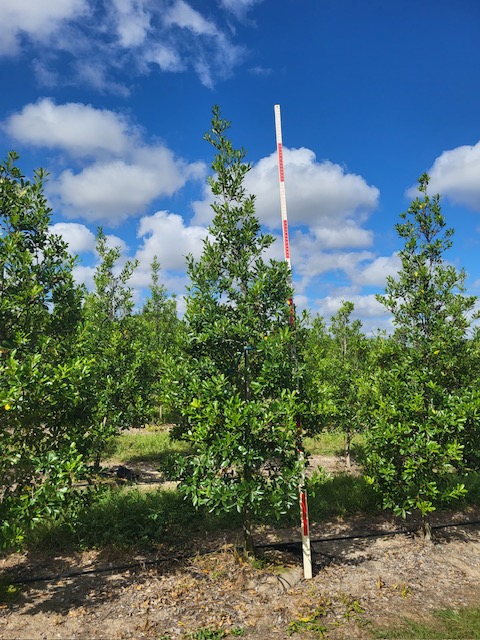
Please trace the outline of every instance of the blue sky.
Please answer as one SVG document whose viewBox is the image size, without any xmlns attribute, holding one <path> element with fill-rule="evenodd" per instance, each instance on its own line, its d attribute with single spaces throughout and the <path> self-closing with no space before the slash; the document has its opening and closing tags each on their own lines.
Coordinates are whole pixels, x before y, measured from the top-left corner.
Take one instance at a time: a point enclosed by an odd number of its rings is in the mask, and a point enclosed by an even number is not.
<svg viewBox="0 0 480 640">
<path fill-rule="evenodd" d="M 384 289 L 386 275 L 397 272 L 399 243 L 394 228 L 399 214 L 407 208 L 418 176 L 427 170 L 431 175 L 431 193 L 440 192 L 448 225 L 457 230 L 448 260 L 467 271 L 468 292 L 479 294 L 480 202 L 480 37 L 480 5 L 477 0 L 293 0 L 42 0 L 2 0 L 0 31 L 0 141 L 3 156 L 12 148 L 21 154 L 20 166 L 28 176 L 39 165 L 51 172 L 47 192 L 53 211 L 53 226 L 81 259 L 75 275 L 90 286 L 95 264 L 94 235 L 99 224 L 126 258 L 137 258 L 140 264 L 132 282 L 139 304 L 149 280 L 150 265 L 155 253 L 161 262 L 163 281 L 170 293 L 178 294 L 180 311 L 186 280 L 184 255 L 199 255 L 211 216 L 207 178 L 213 149 L 202 139 L 210 123 L 212 104 L 219 104 L 232 125 L 231 136 L 236 145 L 244 147 L 253 166 L 246 187 L 257 196 L 257 213 L 265 228 L 280 238 L 271 254 L 283 258 L 275 145 L 274 104 L 281 106 L 292 263 L 298 306 L 329 317 L 345 298 L 353 301 L 366 330 L 389 326 L 389 319 L 373 296 Z"/>
</svg>

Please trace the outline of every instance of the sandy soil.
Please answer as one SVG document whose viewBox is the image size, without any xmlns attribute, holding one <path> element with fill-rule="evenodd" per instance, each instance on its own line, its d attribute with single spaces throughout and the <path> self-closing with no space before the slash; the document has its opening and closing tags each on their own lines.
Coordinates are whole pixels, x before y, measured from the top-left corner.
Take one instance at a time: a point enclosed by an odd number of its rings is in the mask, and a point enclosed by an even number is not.
<svg viewBox="0 0 480 640">
<path fill-rule="evenodd" d="M 398 622 L 407 617 L 426 620 L 434 609 L 478 604 L 480 592 L 480 524 L 464 524 L 480 521 L 480 509 L 437 515 L 434 542 L 425 542 L 415 534 L 394 532 L 402 529 L 404 523 L 384 518 L 349 518 L 311 526 L 315 569 L 313 580 L 304 581 L 298 547 L 278 549 L 264 546 L 262 562 L 244 561 L 237 553 L 231 532 L 193 541 L 189 554 L 163 549 L 148 555 L 134 556 L 107 550 L 66 555 L 50 555 L 39 552 L 0 558 L 0 570 L 5 580 L 23 581 L 20 594 L 11 602 L 0 603 L 0 638 L 6 639 L 140 639 L 215 638 L 212 634 L 191 636 L 199 628 L 221 629 L 230 637 L 239 636 L 262 640 L 293 637 L 304 638 L 349 638 L 363 640 L 371 638 L 371 626 Z M 298 541 L 299 530 L 274 530 L 263 528 L 254 535 L 258 544 Z"/>
</svg>

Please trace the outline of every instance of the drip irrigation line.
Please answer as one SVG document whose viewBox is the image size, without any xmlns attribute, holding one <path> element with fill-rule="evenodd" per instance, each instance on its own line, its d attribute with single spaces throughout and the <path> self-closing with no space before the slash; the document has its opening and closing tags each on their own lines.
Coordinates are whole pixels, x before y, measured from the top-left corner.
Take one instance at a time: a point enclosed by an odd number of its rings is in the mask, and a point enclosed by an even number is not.
<svg viewBox="0 0 480 640">
<path fill-rule="evenodd" d="M 177 556 L 173 557 L 158 559 L 105 567 L 99 567 L 59 574 L 54 574 L 42 576 L 33 576 L 22 578 L 7 578 L 9 584 L 26 584 L 38 582 L 47 582 L 98 574 L 112 572 L 122 572 L 131 569 L 169 562 L 169 561 L 180 560 L 188 556 Z"/>
<path fill-rule="evenodd" d="M 172 555 L 167 558 L 161 558 L 105 567 L 99 567 L 66 573 L 41 576 L 31 576 L 23 578 L 9 578 L 7 574 L 3 574 L 9 584 L 14 585 L 56 581 L 73 578 L 104 573 L 124 572 L 128 570 L 157 565 L 169 562 L 176 562 L 190 558 L 194 555 L 207 555 L 215 552 L 219 549 L 213 549 L 193 554 Z M 407 535 L 417 532 L 418 528 L 407 528 L 390 531 L 381 531 L 359 534 L 334 536 L 312 539 L 312 543 L 318 543 L 349 540 L 398 535 Z M 256 549 L 301 550 L 302 545 L 300 541 L 262 543 L 254 545 Z M 480 520 L 475 520 L 433 525 L 430 529 L 434 530 L 460 526 L 480 525 Z M 235 552 L 243 551 L 243 546 L 235 547 Z"/>
<path fill-rule="evenodd" d="M 410 535 L 418 531 L 418 528 L 405 528 L 389 531 L 381 531 L 358 534 L 345 535 L 324 537 L 310 540 L 313 543 L 319 543 L 337 541 L 360 539 L 398 535 Z M 283 549 L 298 549 L 301 545 L 300 541 L 293 541 L 289 542 L 284 542 L 256 544 L 254 548 L 264 549 L 268 548 Z M 464 521 L 452 523 L 440 524 L 431 526 L 432 531 L 433 530 L 459 526 L 480 525 L 480 520 Z"/>
</svg>

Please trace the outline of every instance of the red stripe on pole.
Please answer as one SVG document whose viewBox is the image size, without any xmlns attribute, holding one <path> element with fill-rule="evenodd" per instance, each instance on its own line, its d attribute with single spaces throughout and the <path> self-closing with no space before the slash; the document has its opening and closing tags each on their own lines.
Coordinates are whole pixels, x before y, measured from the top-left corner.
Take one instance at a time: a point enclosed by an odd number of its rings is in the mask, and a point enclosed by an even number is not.
<svg viewBox="0 0 480 640">
<path fill-rule="evenodd" d="M 285 220 L 283 220 L 283 227 L 284 245 L 285 259 L 289 261 L 290 255 L 289 243 L 288 230 L 288 222 L 285 218 Z"/>
<path fill-rule="evenodd" d="M 301 505 L 302 517 L 303 529 L 303 533 L 305 537 L 308 537 L 309 533 L 306 498 L 306 494 L 303 490 L 301 493 Z"/>
<path fill-rule="evenodd" d="M 279 168 L 280 182 L 284 182 L 284 175 L 283 156 L 283 152 L 282 143 L 278 143 L 278 152 Z"/>
</svg>

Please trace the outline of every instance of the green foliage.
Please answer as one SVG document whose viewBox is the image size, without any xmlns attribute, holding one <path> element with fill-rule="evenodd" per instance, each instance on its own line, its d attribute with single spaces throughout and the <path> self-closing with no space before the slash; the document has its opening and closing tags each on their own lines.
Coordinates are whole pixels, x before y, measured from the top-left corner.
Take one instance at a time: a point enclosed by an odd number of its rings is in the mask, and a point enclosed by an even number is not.
<svg viewBox="0 0 480 640">
<path fill-rule="evenodd" d="M 122 429 L 143 425 L 159 408 L 159 386 L 161 382 L 160 355 L 165 349 L 165 341 L 168 336 L 162 337 L 162 331 L 167 325 L 167 319 L 161 316 L 163 311 L 168 311 L 170 322 L 175 313 L 175 305 L 169 305 L 164 291 L 158 284 L 159 262 L 154 262 L 152 294 L 142 314 L 133 314 L 134 303 L 129 282 L 137 265 L 135 261 L 126 261 L 123 268 L 119 269 L 120 249 L 108 246 L 107 238 L 100 228 L 97 238 L 97 251 L 101 260 L 94 277 L 95 291 L 87 294 L 84 309 L 84 323 L 81 350 L 93 360 L 90 390 L 85 390 L 91 401 L 90 414 L 84 418 L 89 421 L 90 428 L 83 444 L 85 455 L 96 458 L 97 463 L 110 438 Z"/>
<path fill-rule="evenodd" d="M 77 354 L 75 348 L 77 340 L 83 290 L 75 285 L 72 275 L 74 263 L 61 239 L 49 232 L 50 212 L 43 194 L 45 175 L 41 170 L 36 172 L 34 182 L 26 180 L 16 165 L 17 156 L 12 152 L 6 161 L 0 165 L 0 426 L 0 548 L 20 545 L 28 529 L 38 520 L 59 512 L 63 507 L 73 482 L 83 471 L 83 461 L 78 449 L 85 432 L 83 421 L 85 402 L 80 390 L 90 377 L 90 359 Z"/>
<path fill-rule="evenodd" d="M 322 318 L 316 317 L 313 321 L 305 347 L 306 355 L 306 367 L 308 374 L 310 393 L 317 406 L 317 415 L 323 417 L 320 426 L 328 429 L 341 431 L 344 435 L 344 453 L 347 466 L 350 466 L 351 446 L 354 435 L 364 429 L 363 402 L 361 390 L 367 369 L 369 342 L 361 332 L 361 321 L 350 319 L 355 307 L 352 302 L 344 301 L 336 314 L 332 317 L 328 331 Z"/>
<path fill-rule="evenodd" d="M 188 270 L 191 280 L 187 301 L 185 350 L 170 390 L 170 403 L 179 409 L 177 433 L 196 448 L 184 470 L 183 488 L 197 506 L 204 504 L 214 511 L 242 510 L 245 519 L 269 509 L 278 515 L 294 503 L 300 467 L 296 452 L 297 427 L 296 417 L 302 409 L 296 389 L 294 350 L 299 335 L 289 323 L 289 308 L 286 302 L 291 296 L 290 275 L 285 262 L 265 261 L 264 252 L 273 243 L 273 237 L 261 233 L 259 220 L 254 216 L 254 197 L 245 193 L 243 181 L 251 166 L 244 162 L 245 151 L 234 149 L 226 134 L 230 124 L 221 118 L 219 108 L 213 109 L 212 130 L 205 137 L 216 150 L 213 168 L 215 175 L 208 180 L 215 200 L 212 206 L 215 215 L 200 261 L 188 258 Z"/>
<path fill-rule="evenodd" d="M 405 221 L 397 225 L 398 234 L 406 242 L 400 254 L 402 266 L 397 279 L 387 278 L 386 295 L 377 297 L 393 315 L 395 326 L 394 338 L 377 340 L 376 368 L 365 394 L 370 400 L 369 408 L 372 424 L 367 442 L 367 474 L 370 481 L 382 494 L 385 506 L 404 516 L 413 510 L 419 510 L 424 517 L 439 505 L 456 500 L 466 492 L 461 482 L 452 487 L 451 472 L 463 466 L 465 425 L 472 422 L 478 410 L 478 392 L 471 390 L 472 374 L 476 369 L 472 356 L 472 344 L 467 335 L 476 298 L 463 295 L 465 274 L 445 262 L 444 254 L 451 246 L 452 230 L 446 229 L 438 196 L 431 198 L 427 195 L 428 175 L 419 179 L 420 196 L 401 217 Z"/>
<path fill-rule="evenodd" d="M 101 548 L 111 546 L 134 549 L 147 549 L 159 544 L 167 544 L 171 547 L 181 548 L 192 544 L 192 537 L 204 536 L 206 532 L 223 530 L 238 530 L 241 526 L 241 519 L 238 515 L 216 516 L 203 509 L 195 509 L 180 491 L 157 489 L 142 491 L 134 487 L 103 486 L 81 495 L 73 507 L 64 509 L 62 517 L 40 523 L 29 535 L 28 542 L 33 547 L 67 550 Z"/>
</svg>

